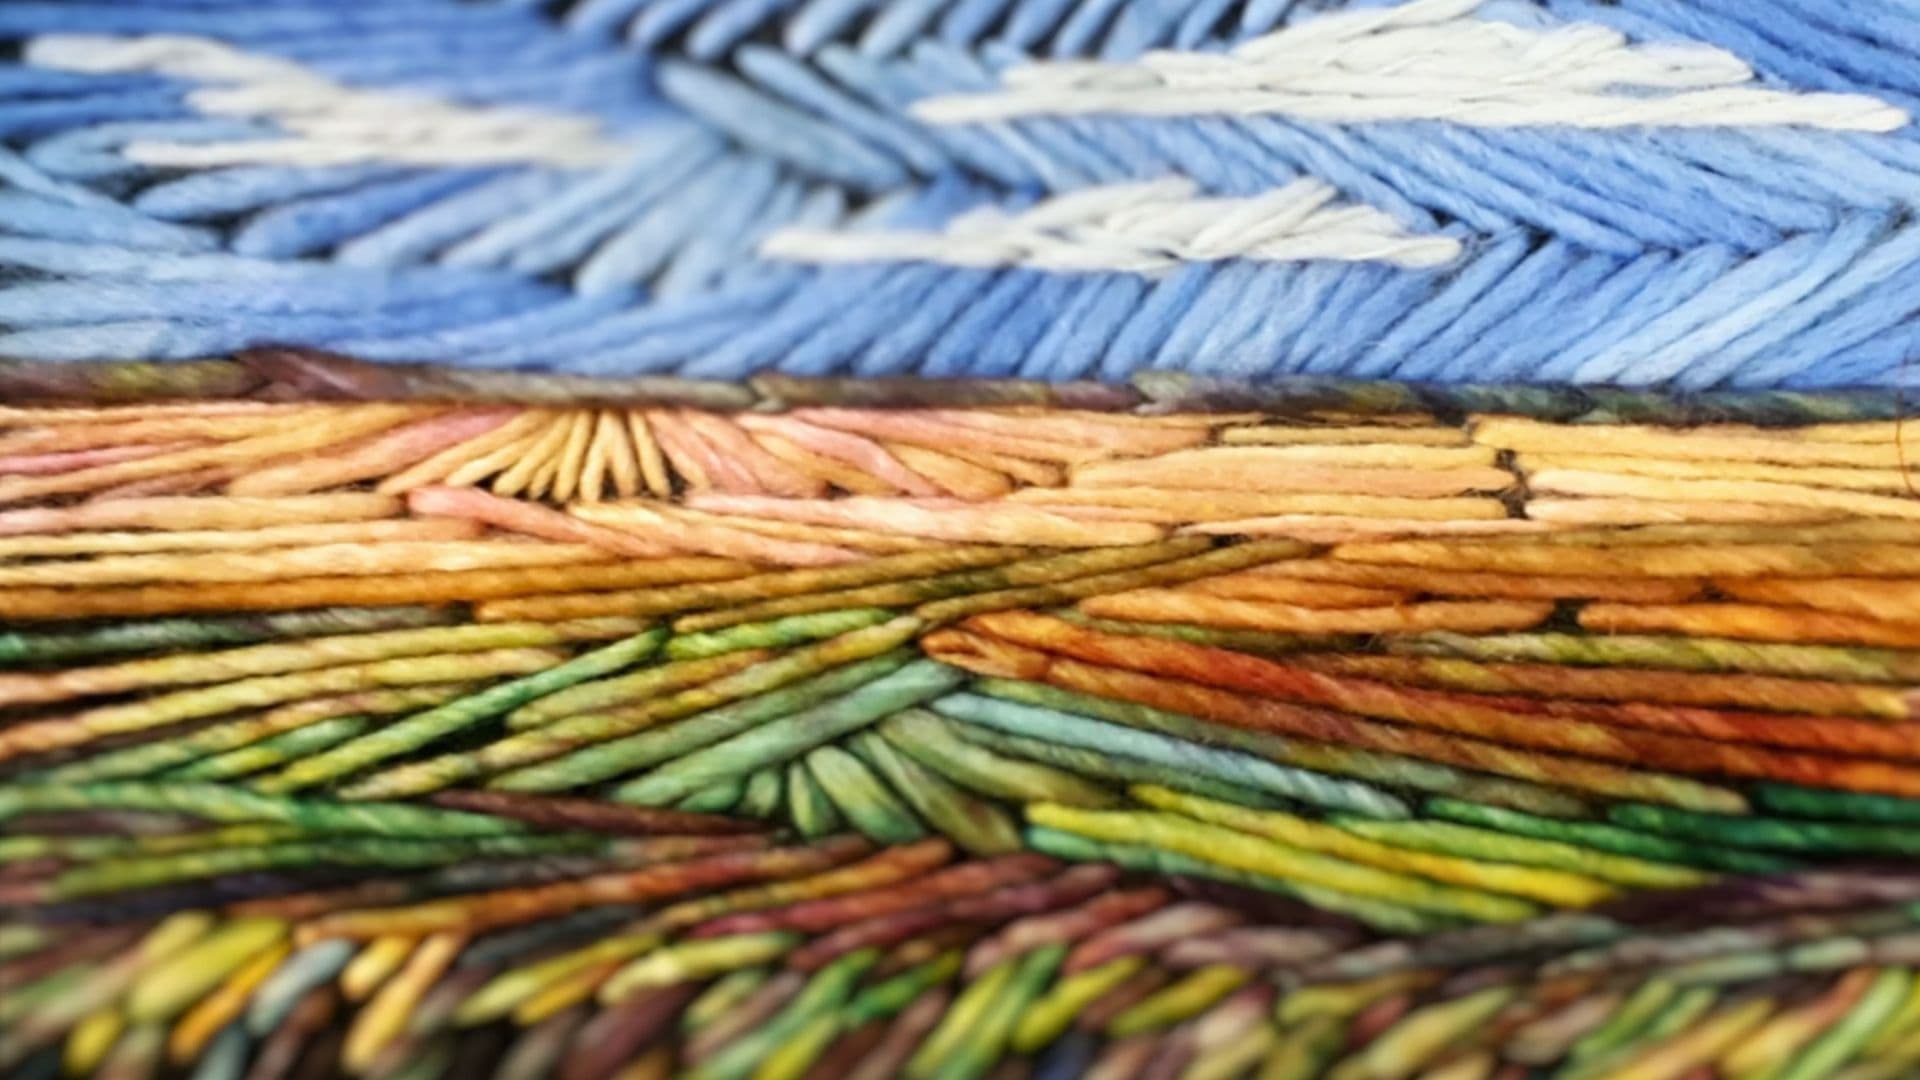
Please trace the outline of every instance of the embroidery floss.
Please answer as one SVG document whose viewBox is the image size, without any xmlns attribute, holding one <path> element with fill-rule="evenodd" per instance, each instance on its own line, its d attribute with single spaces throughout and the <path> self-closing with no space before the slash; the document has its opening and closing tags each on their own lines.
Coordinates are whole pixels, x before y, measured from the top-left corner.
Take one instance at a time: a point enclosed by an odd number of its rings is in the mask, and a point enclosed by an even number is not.
<svg viewBox="0 0 1920 1080">
<path fill-rule="evenodd" d="M 1903 385 L 1920 340 L 1919 13 L 1892 0 L 1680 4 L 1491 0 L 574 0 L 345 4 L 307 0 L 0 3 L 0 1072 L 9 1076 L 803 1080 L 1751 1078 L 1889 1080 L 1919 1072 L 1920 560 Z"/>
<path fill-rule="evenodd" d="M 391 439 L 394 405 L 339 404 L 291 450 L 214 481 L 190 458 L 151 473 L 197 478 L 178 494 L 14 507 L 0 557 L 3 728 L 0 1057 L 11 1068 L 262 1070 L 302 1057 L 367 1076 L 392 1068 L 443 1076 L 512 1033 L 495 1075 L 991 1074 L 1012 1069 L 1183 1070 L 1199 1075 L 1474 1075 L 1541 1067 L 1741 1075 L 1760 1051 L 1805 1075 L 1896 1075 L 1911 1065 L 1915 785 L 1907 516 L 1896 493 L 1838 503 L 1828 524 L 1576 525 L 1531 517 L 1536 503 L 1617 499 L 1617 490 L 1537 483 L 1519 442 L 1691 467 L 1765 463 L 1764 488 L 1842 494 L 1876 471 L 1885 419 L 1829 419 L 1848 399 L 1736 402 L 1733 420 L 1688 417 L 1685 402 L 1626 397 L 1678 417 L 1615 441 L 1612 417 L 1408 410 L 1410 389 L 1328 385 L 1240 392 L 1230 413 L 1143 397 L 1108 411 L 1035 404 L 874 408 L 793 383 L 801 408 L 672 414 L 713 448 L 829 431 L 835 458 L 787 458 L 794 477 L 667 442 L 655 492 L 634 439 L 600 443 L 599 492 L 481 491 L 498 432 L 535 409 L 508 404 L 451 440 Z M 160 405 L 12 408 L 0 441 L 109 450 L 170 444 L 187 430 Z M 1247 499 L 1297 465 L 1327 495 L 1292 538 L 1243 533 L 1194 491 Z M 1387 477 L 1460 474 L 1522 532 L 1459 539 L 1445 526 L 1490 520 L 1451 483 L 1401 490 L 1379 534 L 1335 528 Z M 539 430 L 599 430 L 613 410 L 652 415 L 654 400 L 547 400 Z M 1602 472 L 1678 514 L 1731 493 L 1669 482 L 1658 470 Z M 270 438 L 243 408 L 191 421 L 206 452 Z M 266 575 L 207 594 L 120 570 L 158 556 L 158 574 Z M 957 492 L 910 445 L 997 476 L 993 491 Z M 830 564 L 794 557 L 825 536 L 755 531 L 795 523 L 846 530 Z M 383 560 L 458 553 L 482 565 L 409 574 Z M 364 493 L 429 461 L 440 475 L 401 498 Z M 237 496 L 251 477 L 298 475 L 297 491 Z M 67 491 L 98 463 L 32 467 Z M 350 563 L 323 532 L 370 528 Z M 726 492 L 697 486 L 719 460 L 739 466 Z M 843 540 L 854 534 L 941 542 L 903 550 Z M 460 537 L 420 541 L 405 527 L 453 522 Z M 1473 402 L 1538 401 L 1510 391 L 1474 391 Z"/>
</svg>

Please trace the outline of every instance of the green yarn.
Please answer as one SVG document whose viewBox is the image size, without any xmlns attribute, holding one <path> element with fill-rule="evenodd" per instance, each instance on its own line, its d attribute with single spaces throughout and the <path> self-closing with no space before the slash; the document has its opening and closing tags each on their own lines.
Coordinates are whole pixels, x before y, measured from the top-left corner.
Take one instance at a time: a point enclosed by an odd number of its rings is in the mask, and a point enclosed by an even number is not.
<svg viewBox="0 0 1920 1080">
<path fill-rule="evenodd" d="M 877 731 L 898 750 L 955 783 L 993 797 L 1017 803 L 1052 802 L 1097 808 L 1119 805 L 1122 797 L 1073 773 L 1035 762 L 1007 757 L 960 738 L 954 723 L 934 713 L 919 709 L 900 712 L 880 725 Z"/>
<path fill-rule="evenodd" d="M 240 645 L 286 638 L 299 638 L 451 625 L 459 621 L 458 612 L 447 608 L 408 607 L 360 608 L 341 607 L 256 615 L 167 618 L 119 622 L 75 631 L 19 631 L 0 633 L 0 667 L 47 665 L 134 653 L 182 651 L 213 646 Z"/>
<path fill-rule="evenodd" d="M 134 810 L 172 812 L 216 822 L 269 822 L 289 825 L 311 833 L 343 833 L 395 837 L 489 837 L 526 832 L 520 823 L 488 815 L 401 804 L 373 803 L 352 804 L 268 794 L 222 785 L 199 783 L 102 782 L 91 784 L 17 784 L 0 786 L 0 821 L 26 813 L 101 810 Z"/>
<path fill-rule="evenodd" d="M 505 773 L 493 779 L 487 786 L 507 791 L 544 792 L 569 790 L 674 759 L 735 736 L 760 724 L 806 709 L 849 692 L 908 664 L 916 653 L 903 649 L 829 670 L 736 703 L 697 714 L 656 730 L 644 731 L 574 751 L 549 761 Z"/>
<path fill-rule="evenodd" d="M 1422 810 L 1433 816 L 1493 830 L 1503 834 L 1559 842 L 1638 859 L 1740 873 L 1767 874 L 1793 869 L 1795 861 L 1779 856 L 1730 849 L 1710 843 L 1698 843 L 1600 822 L 1556 820 L 1450 798 L 1427 799 Z"/>
<path fill-rule="evenodd" d="M 773 719 L 756 728 L 695 751 L 613 791 L 615 800 L 643 805 L 667 805 L 712 782 L 756 768 L 779 764 L 916 704 L 927 701 L 963 682 L 964 676 L 950 667 L 924 660 L 910 663 L 850 692 L 842 698 Z"/>
<path fill-rule="evenodd" d="M 1000 805 L 979 797 L 905 755 L 877 733 L 869 729 L 856 734 L 847 744 L 861 762 L 871 767 L 913 811 L 940 833 L 974 855 L 991 855 L 1017 851 L 1021 846 L 1019 824 Z"/>
<path fill-rule="evenodd" d="M 849 752 L 830 745 L 813 750 L 806 756 L 804 767 L 813 780 L 812 786 L 826 797 L 855 829 L 879 843 L 890 844 L 908 843 L 926 837 L 926 832 L 912 811 L 893 790 L 859 759 Z"/>
<path fill-rule="evenodd" d="M 1622 804 L 1609 809 L 1609 819 L 1620 825 L 1703 843 L 1716 843 L 1742 848 L 1810 854 L 1920 854 L 1920 832 L 1906 826 L 1796 820 L 1718 815 L 1643 804 Z"/>
<path fill-rule="evenodd" d="M 666 644 L 666 654 L 670 659 L 684 661 L 755 648 L 779 648 L 820 640 L 883 623 L 895 617 L 895 612 L 884 608 L 858 608 L 847 610 L 797 615 L 758 623 L 745 624 L 709 632 L 679 635 Z"/>
<path fill-rule="evenodd" d="M 245 747 L 203 759 L 170 771 L 164 775 L 169 780 L 198 781 L 210 782 L 234 779 L 281 766 L 364 734 L 374 725 L 369 717 L 349 716 L 324 720 L 277 735 Z"/>
<path fill-rule="evenodd" d="M 657 651 L 666 638 L 667 630 L 656 627 L 531 676 L 514 680 L 417 715 L 298 762 L 260 782 L 261 789 L 276 792 L 294 791 L 331 781 L 393 757 L 415 750 L 464 728 L 505 713 L 556 690 L 639 663 Z M 388 797 L 377 775 L 342 791 L 342 797 L 360 799 Z"/>
<path fill-rule="evenodd" d="M 1400 934 L 1424 934 L 1460 924 L 1457 919 L 1392 903 L 1213 864 L 1176 852 L 1165 851 L 1146 845 L 1097 840 L 1057 829 L 1029 825 L 1023 834 L 1029 847 L 1071 862 L 1109 862 L 1133 870 L 1211 879 L 1304 900 L 1326 910 L 1348 915 L 1382 932 Z"/>
<path fill-rule="evenodd" d="M 510 836 L 421 839 L 378 837 L 347 837 L 136 858 L 107 859 L 64 872 L 53 880 L 52 898 L 65 899 L 261 870 L 347 866 L 404 869 L 460 864 L 476 860 L 602 852 L 608 845 L 607 839 L 591 835 L 559 835 L 551 836 Z"/>
</svg>

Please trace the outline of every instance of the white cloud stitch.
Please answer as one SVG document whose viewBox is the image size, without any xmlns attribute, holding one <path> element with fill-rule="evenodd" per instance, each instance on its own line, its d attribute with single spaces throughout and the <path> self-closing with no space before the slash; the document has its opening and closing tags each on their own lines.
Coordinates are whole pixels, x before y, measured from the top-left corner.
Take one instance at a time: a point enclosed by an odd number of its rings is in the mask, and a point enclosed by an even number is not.
<svg viewBox="0 0 1920 1080">
<path fill-rule="evenodd" d="M 1056 271 L 1160 273 L 1184 263 L 1236 259 L 1269 262 L 1320 260 L 1389 263 L 1407 267 L 1433 267 L 1453 260 L 1462 248 L 1454 237 L 1408 235 L 1392 217 L 1370 207 L 1337 202 L 1335 190 L 1320 180 L 1302 179 L 1255 197 L 1205 197 L 1185 178 L 1172 178 L 1147 182 L 1100 186 L 1056 196 L 1014 215 L 994 206 L 959 215 L 940 231 L 831 231 L 787 229 L 772 234 L 761 246 L 763 256 L 810 263 L 916 261 L 977 268 L 1023 267 Z"/>
<path fill-rule="evenodd" d="M 1416 0 L 1399 6 L 1329 14 L 1253 39 L 1225 53 L 1155 51 L 1131 62 L 1055 61 L 1009 69 L 1000 90 L 929 98 L 914 105 L 913 113 L 932 123 L 983 123 L 1023 117 L 1097 114 L 1154 116 L 1278 114 L 1308 120 L 1347 122 L 1429 119 L 1483 127 L 1802 127 L 1878 132 L 1899 128 L 1909 120 L 1904 110 L 1866 95 L 1781 91 L 1752 85 L 1755 73 L 1735 55 L 1704 44 L 1632 44 L 1615 30 L 1584 22 L 1540 30 L 1473 16 L 1484 0 Z"/>
<path fill-rule="evenodd" d="M 192 168 L 240 165 L 326 166 L 373 162 L 414 165 L 535 164 L 587 169 L 623 159 L 632 148 L 607 136 L 594 119 L 531 109 L 465 105 L 419 94 L 344 86 L 292 61 L 245 52 L 211 39 L 185 36 L 45 35 L 30 41 L 25 59 L 36 66 L 88 73 L 153 73 L 200 83 L 187 99 L 201 114 L 272 120 L 285 136 L 195 144 L 158 141 L 133 142 L 124 149 L 128 159 L 155 166 Z"/>
</svg>

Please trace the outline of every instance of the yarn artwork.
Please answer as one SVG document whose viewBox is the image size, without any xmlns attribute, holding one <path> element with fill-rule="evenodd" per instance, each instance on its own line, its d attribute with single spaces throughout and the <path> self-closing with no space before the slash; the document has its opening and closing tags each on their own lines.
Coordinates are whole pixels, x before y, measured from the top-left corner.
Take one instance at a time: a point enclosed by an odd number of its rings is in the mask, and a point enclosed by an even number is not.
<svg viewBox="0 0 1920 1080">
<path fill-rule="evenodd" d="M 1070 1080 L 1896 1080 L 1920 1075 L 1920 476 L 1920 7 L 1891 0 L 0 0 L 0 1076 L 47 1080 Z"/>
</svg>

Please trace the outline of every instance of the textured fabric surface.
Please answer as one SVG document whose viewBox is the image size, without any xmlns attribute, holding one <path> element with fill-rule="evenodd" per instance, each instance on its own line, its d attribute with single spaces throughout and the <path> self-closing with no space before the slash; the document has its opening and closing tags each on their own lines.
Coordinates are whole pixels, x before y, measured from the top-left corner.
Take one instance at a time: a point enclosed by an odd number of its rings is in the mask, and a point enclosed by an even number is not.
<svg viewBox="0 0 1920 1080">
<path fill-rule="evenodd" d="M 14 1076 L 371 1077 L 1298 1077 L 1904 1077 L 1920 1066 L 1920 725 L 1920 519 L 1896 395 L 1702 395 L 1156 379 L 1132 388 L 1021 383 L 599 381 L 380 367 L 282 350 L 230 364 L 0 367 L 14 404 L 0 407 L 0 1068 Z"/>
<path fill-rule="evenodd" d="M 1883 0 L 0 0 L 0 1075 L 199 1080 L 890 1080 L 1898 1080 L 1920 1069 L 1920 513 L 1908 388 L 1920 342 L 1920 8 Z"/>
<path fill-rule="evenodd" d="M 265 344 L 319 346 L 369 359 L 608 374 L 677 373 L 737 380 L 760 372 L 1118 379 L 1152 369 L 1254 378 L 1300 373 L 1440 381 L 1773 387 L 1896 385 L 1920 340 L 1920 234 L 1913 226 L 1920 156 L 1909 114 L 1920 97 L 1920 13 L 1903 0 L 1413 0 L 1390 4 L 1295 0 L 345 0 L 10 0 L 0 10 L 0 354 L 45 360 L 194 358 Z"/>
</svg>

